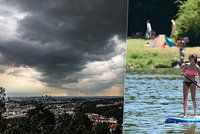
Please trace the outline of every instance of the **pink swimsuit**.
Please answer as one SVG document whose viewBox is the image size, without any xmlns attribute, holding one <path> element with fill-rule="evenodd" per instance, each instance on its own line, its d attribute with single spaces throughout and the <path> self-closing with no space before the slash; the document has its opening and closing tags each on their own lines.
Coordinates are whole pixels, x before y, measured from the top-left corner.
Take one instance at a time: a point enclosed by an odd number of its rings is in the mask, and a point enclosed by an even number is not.
<svg viewBox="0 0 200 134">
<path fill-rule="evenodd" d="M 195 71 L 187 69 L 185 72 L 185 74 L 187 74 L 193 76 L 197 75 L 198 73 Z"/>
</svg>

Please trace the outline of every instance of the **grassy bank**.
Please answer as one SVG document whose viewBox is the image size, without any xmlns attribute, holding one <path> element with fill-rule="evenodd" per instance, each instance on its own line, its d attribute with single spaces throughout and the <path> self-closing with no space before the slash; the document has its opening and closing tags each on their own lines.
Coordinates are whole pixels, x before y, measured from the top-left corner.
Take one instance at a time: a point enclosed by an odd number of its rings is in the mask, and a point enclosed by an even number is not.
<svg viewBox="0 0 200 134">
<path fill-rule="evenodd" d="M 140 73 L 148 73 L 167 74 L 179 74 L 180 70 L 176 68 L 172 68 L 172 63 L 178 60 L 179 60 L 179 50 L 177 47 L 165 48 L 158 47 L 154 48 L 150 47 L 147 43 L 151 41 L 150 40 L 138 39 L 127 39 L 127 47 L 126 64 L 132 66 L 132 69 L 127 69 L 127 72 Z M 190 53 L 196 53 L 199 57 L 200 55 L 200 47 L 187 47 L 185 50 L 185 55 L 186 55 L 185 59 L 186 61 L 189 54 Z"/>
</svg>

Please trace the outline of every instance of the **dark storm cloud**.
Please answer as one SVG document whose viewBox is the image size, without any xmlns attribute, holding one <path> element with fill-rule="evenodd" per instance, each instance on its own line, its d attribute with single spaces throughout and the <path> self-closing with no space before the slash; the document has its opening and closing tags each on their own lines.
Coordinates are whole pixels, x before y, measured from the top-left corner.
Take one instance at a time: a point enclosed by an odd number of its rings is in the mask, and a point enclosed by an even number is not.
<svg viewBox="0 0 200 134">
<path fill-rule="evenodd" d="M 26 13 L 26 17 L 18 21 L 16 30 L 18 37 L 11 40 L 4 40 L 0 38 L 0 52 L 2 56 L 1 64 L 19 66 L 28 66 L 34 68 L 42 73 L 41 81 L 45 82 L 49 85 L 56 86 L 65 83 L 77 82 L 79 78 L 77 75 L 73 75 L 85 68 L 86 63 L 93 61 L 98 61 L 107 60 L 116 54 L 111 52 L 113 52 L 116 44 L 109 44 L 109 40 L 116 34 L 120 39 L 125 41 L 126 31 L 126 0 L 86 0 L 82 1 L 66 0 L 29 0 L 31 1 L 24 0 L 8 1 L 4 0 L 0 4 L 9 7 L 15 8 L 19 12 Z M 1 11 L 0 14 L 2 14 L 7 11 Z"/>
</svg>

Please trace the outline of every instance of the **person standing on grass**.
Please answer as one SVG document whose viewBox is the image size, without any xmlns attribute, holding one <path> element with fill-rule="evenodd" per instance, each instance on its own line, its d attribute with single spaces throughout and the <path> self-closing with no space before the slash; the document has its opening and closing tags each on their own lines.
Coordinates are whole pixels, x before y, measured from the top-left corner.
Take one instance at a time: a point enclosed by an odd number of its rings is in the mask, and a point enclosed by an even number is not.
<svg viewBox="0 0 200 134">
<path fill-rule="evenodd" d="M 188 58 L 189 62 L 190 63 L 183 63 L 181 66 L 182 72 L 181 70 L 181 75 L 183 75 L 184 73 L 185 78 L 183 82 L 183 107 L 184 113 L 183 118 L 186 118 L 187 116 L 187 107 L 188 95 L 190 89 L 191 92 L 191 97 L 193 105 L 194 111 L 194 116 L 198 115 L 197 114 L 197 110 L 196 97 L 196 85 L 194 84 L 195 80 L 195 76 L 198 75 L 200 79 L 200 68 L 197 64 L 197 55 L 195 54 L 190 54 Z M 198 86 L 199 88 L 199 85 Z"/>
<path fill-rule="evenodd" d="M 176 25 L 174 20 L 173 19 L 171 20 L 172 26 L 170 37 L 173 38 L 175 37 L 176 33 Z"/>
<path fill-rule="evenodd" d="M 151 34 L 152 30 L 151 25 L 148 19 L 147 22 L 147 30 L 146 34 L 148 39 L 152 38 L 151 37 Z"/>
</svg>

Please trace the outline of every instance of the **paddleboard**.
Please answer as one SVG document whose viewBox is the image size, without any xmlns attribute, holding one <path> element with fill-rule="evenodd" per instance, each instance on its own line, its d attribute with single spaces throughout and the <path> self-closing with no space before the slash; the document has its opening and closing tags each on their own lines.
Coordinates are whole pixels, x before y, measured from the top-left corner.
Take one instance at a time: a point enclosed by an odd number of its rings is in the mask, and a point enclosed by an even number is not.
<svg viewBox="0 0 200 134">
<path fill-rule="evenodd" d="M 167 118 L 165 121 L 165 123 L 181 123 L 194 122 L 200 122 L 200 117 L 199 116 L 197 117 L 190 117 L 186 118 L 174 117 Z"/>
</svg>

